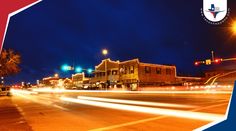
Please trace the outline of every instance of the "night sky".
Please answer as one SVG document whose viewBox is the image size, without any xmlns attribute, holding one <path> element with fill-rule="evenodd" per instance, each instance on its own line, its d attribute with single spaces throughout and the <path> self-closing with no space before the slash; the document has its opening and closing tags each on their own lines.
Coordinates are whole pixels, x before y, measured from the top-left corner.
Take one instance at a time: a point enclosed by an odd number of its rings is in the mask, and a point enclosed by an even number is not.
<svg viewBox="0 0 236 131">
<path fill-rule="evenodd" d="M 46 76 L 52 75 L 59 72 L 63 76 L 70 75 L 60 72 L 60 66 L 65 63 L 72 65 L 78 65 L 84 68 L 93 68 L 104 58 L 101 53 L 102 48 L 107 48 L 109 51 L 109 57 L 113 60 L 125 60 L 138 58 L 143 62 L 162 64 L 173 64 L 177 66 L 177 70 L 179 74 L 198 74 L 200 69 L 194 66 L 193 62 L 198 59 L 210 58 L 210 51 L 214 50 L 217 56 L 223 58 L 236 56 L 236 37 L 232 37 L 228 28 L 233 19 L 236 19 L 236 0 L 228 0 L 228 5 L 230 9 L 230 16 L 224 24 L 217 26 L 211 25 L 204 21 L 200 11 L 202 7 L 202 0 L 107 0 L 42 0 L 44 1 L 12 17 L 10 21 L 4 45 L 4 48 L 12 48 L 22 55 L 21 73 L 7 78 L 8 83 L 26 81 L 33 82 Z"/>
</svg>

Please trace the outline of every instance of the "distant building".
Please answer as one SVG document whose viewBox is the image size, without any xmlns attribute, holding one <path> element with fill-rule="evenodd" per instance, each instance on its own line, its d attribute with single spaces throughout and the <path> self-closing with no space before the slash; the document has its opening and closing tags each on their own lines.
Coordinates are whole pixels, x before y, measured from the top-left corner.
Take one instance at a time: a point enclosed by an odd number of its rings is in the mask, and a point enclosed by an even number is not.
<svg viewBox="0 0 236 131">
<path fill-rule="evenodd" d="M 85 76 L 84 72 L 80 73 L 74 74 L 72 76 L 72 82 L 74 86 L 78 87 L 82 87 L 84 83 L 85 84 L 89 83 L 90 78 L 85 77 Z"/>
<path fill-rule="evenodd" d="M 54 86 L 58 84 L 59 83 L 59 79 L 61 78 L 57 77 L 45 77 L 47 78 L 42 78 L 44 79 L 40 82 L 45 86 Z"/>
<path fill-rule="evenodd" d="M 203 83 L 204 83 L 204 78 L 200 77 L 191 77 L 181 76 L 177 76 L 176 79 L 176 84 L 188 86 L 189 85 L 199 85 Z"/>
</svg>

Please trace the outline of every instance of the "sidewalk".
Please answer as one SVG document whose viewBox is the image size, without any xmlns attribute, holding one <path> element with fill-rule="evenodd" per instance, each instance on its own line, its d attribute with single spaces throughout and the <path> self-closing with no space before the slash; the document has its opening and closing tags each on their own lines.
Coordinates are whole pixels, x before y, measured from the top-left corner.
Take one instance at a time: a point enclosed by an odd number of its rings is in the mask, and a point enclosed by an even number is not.
<svg viewBox="0 0 236 131">
<path fill-rule="evenodd" d="M 20 113 L 17 109 L 17 107 L 12 102 L 11 97 L 5 96 L 0 96 L 0 131 L 13 131 L 17 130 L 18 131 L 29 131 L 33 130 L 31 128 L 24 119 Z"/>
</svg>

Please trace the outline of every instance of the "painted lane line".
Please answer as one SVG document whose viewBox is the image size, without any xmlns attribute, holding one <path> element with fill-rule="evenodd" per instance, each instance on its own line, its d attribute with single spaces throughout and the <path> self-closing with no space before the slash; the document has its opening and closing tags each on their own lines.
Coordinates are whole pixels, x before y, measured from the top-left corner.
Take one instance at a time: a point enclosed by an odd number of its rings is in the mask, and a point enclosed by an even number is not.
<svg viewBox="0 0 236 131">
<path fill-rule="evenodd" d="M 64 97 L 59 98 L 64 101 L 72 102 L 82 104 L 94 106 L 106 108 L 117 109 L 121 110 L 132 111 L 136 112 L 152 114 L 159 115 L 164 115 L 177 117 L 184 118 L 195 119 L 207 121 L 212 121 L 220 119 L 224 116 L 219 114 L 203 113 L 197 112 L 185 111 L 170 109 L 165 109 L 149 107 L 138 106 L 130 105 L 118 104 L 102 102 L 86 100 L 72 98 Z"/>
<path fill-rule="evenodd" d="M 91 97 L 83 96 L 79 96 L 76 98 L 85 100 L 100 101 L 105 102 L 120 103 L 126 104 L 141 105 L 151 106 L 166 107 L 184 108 L 196 108 L 196 106 L 188 105 L 174 104 L 168 103 L 152 102 L 139 101 L 131 100 L 114 99 L 107 98 L 93 97 Z"/>
</svg>

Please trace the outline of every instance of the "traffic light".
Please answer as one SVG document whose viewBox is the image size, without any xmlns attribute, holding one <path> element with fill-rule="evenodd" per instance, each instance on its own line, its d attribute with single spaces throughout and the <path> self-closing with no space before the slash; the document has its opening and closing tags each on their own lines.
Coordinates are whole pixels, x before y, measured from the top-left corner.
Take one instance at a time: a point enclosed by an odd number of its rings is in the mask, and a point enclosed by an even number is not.
<svg viewBox="0 0 236 131">
<path fill-rule="evenodd" d="M 89 68 L 88 70 L 87 68 L 87 71 L 90 75 L 93 71 L 93 69 Z"/>
<path fill-rule="evenodd" d="M 66 64 L 65 64 L 61 66 L 62 71 L 68 71 L 69 70 L 69 66 Z"/>
<path fill-rule="evenodd" d="M 223 60 L 221 59 L 216 59 L 213 61 L 217 64 L 221 62 Z"/>
<path fill-rule="evenodd" d="M 75 72 L 80 73 L 81 73 L 83 69 L 82 68 L 78 66 L 78 67 L 75 68 Z"/>
</svg>

